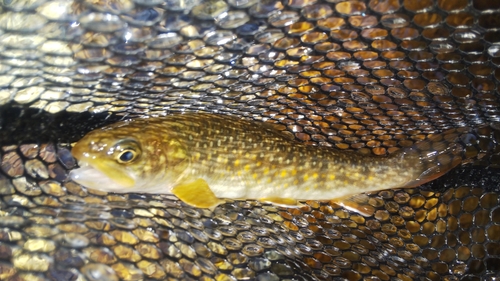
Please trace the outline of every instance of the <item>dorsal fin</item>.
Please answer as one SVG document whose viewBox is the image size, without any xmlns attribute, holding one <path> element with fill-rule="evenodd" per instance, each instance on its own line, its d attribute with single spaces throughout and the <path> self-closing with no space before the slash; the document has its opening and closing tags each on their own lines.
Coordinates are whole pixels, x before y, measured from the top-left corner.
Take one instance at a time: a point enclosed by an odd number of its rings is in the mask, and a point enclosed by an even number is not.
<svg viewBox="0 0 500 281">
<path fill-rule="evenodd" d="M 281 124 L 266 122 L 261 122 L 261 124 L 265 129 L 274 133 L 288 140 L 296 140 L 294 135 L 290 132 L 286 130 L 286 126 Z"/>
</svg>

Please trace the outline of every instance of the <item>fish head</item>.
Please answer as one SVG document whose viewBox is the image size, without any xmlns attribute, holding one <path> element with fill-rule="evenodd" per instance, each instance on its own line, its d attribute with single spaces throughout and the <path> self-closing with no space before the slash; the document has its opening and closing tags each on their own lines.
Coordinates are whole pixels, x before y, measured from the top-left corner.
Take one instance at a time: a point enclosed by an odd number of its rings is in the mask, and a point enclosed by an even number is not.
<svg viewBox="0 0 500 281">
<path fill-rule="evenodd" d="M 72 150 L 72 154 L 77 160 L 80 168 L 70 171 L 70 179 L 86 187 L 103 191 L 122 193 L 129 192 L 162 193 L 157 191 L 160 185 L 175 181 L 180 174 L 179 169 L 183 169 L 182 164 L 186 158 L 185 150 L 176 144 L 175 140 L 169 140 L 157 130 L 149 130 L 145 128 L 127 128 L 126 126 L 103 128 L 91 132 L 75 144 Z M 168 140 L 163 141 L 164 137 Z"/>
</svg>

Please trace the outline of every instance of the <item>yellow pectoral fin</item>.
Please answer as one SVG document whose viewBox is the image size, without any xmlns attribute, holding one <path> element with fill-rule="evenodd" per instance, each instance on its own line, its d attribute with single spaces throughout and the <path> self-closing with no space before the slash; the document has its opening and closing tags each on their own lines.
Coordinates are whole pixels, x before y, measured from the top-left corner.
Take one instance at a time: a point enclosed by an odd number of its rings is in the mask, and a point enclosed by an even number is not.
<svg viewBox="0 0 500 281">
<path fill-rule="evenodd" d="M 297 200 L 289 198 L 269 197 L 265 198 L 262 198 L 258 201 L 271 203 L 279 206 L 291 208 L 297 208 L 301 206 L 301 205 Z"/>
<path fill-rule="evenodd" d="M 208 185 L 203 179 L 198 179 L 187 183 L 183 183 L 176 186 L 172 188 L 172 193 L 176 196 L 182 201 L 187 204 L 199 208 L 213 208 L 220 204 L 224 203 L 226 201 L 217 198 Z"/>
</svg>

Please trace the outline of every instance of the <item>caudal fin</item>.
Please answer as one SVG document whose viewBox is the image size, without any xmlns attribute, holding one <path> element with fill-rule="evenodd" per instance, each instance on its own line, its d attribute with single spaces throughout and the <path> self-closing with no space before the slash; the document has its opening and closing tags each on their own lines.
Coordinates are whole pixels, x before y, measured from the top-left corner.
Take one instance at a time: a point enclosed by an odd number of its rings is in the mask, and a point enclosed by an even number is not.
<svg viewBox="0 0 500 281">
<path fill-rule="evenodd" d="M 465 144 L 461 141 L 467 139 L 467 135 L 472 129 L 464 126 L 463 128 L 451 129 L 439 134 L 434 135 L 423 141 L 416 143 L 413 147 L 401 150 L 390 157 L 399 160 L 410 168 L 415 170 L 415 178 L 402 187 L 415 187 L 440 177 L 445 174 L 458 165 L 463 161 L 465 154 Z"/>
</svg>

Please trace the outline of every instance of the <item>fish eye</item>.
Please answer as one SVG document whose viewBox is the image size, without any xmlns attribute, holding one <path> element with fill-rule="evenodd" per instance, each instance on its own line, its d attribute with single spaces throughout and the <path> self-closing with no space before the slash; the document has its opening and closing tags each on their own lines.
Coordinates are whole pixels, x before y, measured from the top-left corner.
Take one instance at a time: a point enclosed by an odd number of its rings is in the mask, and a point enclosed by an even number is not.
<svg viewBox="0 0 500 281">
<path fill-rule="evenodd" d="M 139 158 L 142 152 L 139 144 L 134 140 L 121 140 L 114 145 L 110 148 L 109 152 L 114 155 L 115 161 L 121 164 L 129 164 Z"/>
<path fill-rule="evenodd" d="M 129 163 L 133 161 L 136 158 L 137 154 L 134 150 L 128 149 L 123 149 L 125 150 L 121 151 L 117 159 L 118 162 L 121 163 Z"/>
</svg>

